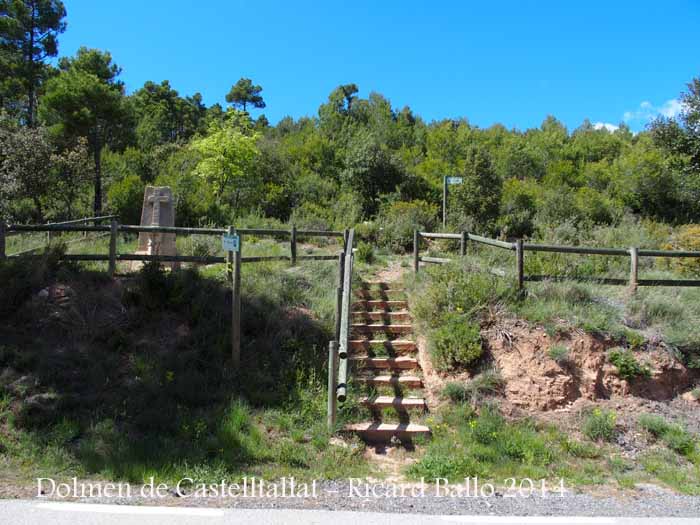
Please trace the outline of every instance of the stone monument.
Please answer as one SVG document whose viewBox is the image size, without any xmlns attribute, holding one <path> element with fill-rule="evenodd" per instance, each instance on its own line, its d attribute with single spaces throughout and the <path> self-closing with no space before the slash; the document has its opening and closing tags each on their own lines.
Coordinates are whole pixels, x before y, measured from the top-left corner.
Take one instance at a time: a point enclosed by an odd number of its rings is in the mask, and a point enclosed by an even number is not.
<svg viewBox="0 0 700 525">
<path fill-rule="evenodd" d="M 145 189 L 140 226 L 160 226 L 173 227 L 175 222 L 174 201 L 170 187 L 159 187 L 147 186 Z M 140 232 L 139 237 L 137 254 L 160 255 L 176 255 L 176 235 L 172 233 L 162 233 Z M 176 266 L 171 263 L 171 267 Z"/>
</svg>

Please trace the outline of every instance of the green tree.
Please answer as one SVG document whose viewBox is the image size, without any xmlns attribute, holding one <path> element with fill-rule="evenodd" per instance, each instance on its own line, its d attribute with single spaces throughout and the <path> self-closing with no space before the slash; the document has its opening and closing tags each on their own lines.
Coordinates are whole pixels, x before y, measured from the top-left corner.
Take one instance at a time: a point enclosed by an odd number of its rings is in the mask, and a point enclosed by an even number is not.
<svg viewBox="0 0 700 525">
<path fill-rule="evenodd" d="M 65 31 L 66 25 L 64 20 L 66 12 L 63 2 L 59 0 L 0 0 L 0 105 L 8 109 L 20 109 L 29 126 L 35 125 L 35 110 L 38 93 L 43 83 L 50 76 L 52 68 L 44 61 L 48 58 L 56 56 L 58 52 L 58 44 L 57 35 Z"/>
<path fill-rule="evenodd" d="M 235 217 L 242 202 L 247 202 L 251 207 L 258 196 L 261 185 L 259 180 L 255 175 L 254 164 L 259 152 L 256 144 L 259 137 L 259 133 L 254 133 L 245 128 L 241 128 L 236 118 L 232 118 L 221 124 L 214 124 L 206 137 L 194 141 L 190 147 L 201 156 L 195 170 L 211 187 L 219 202 L 223 203 L 226 199 L 233 209 Z"/>
<path fill-rule="evenodd" d="M 356 134 L 348 146 L 345 159 L 345 166 L 342 172 L 342 181 L 362 197 L 363 210 L 366 215 L 373 215 L 378 209 L 380 195 L 394 191 L 401 180 L 401 172 L 393 161 L 390 154 L 384 146 L 369 131 L 363 131 Z"/>
<path fill-rule="evenodd" d="M 502 185 L 500 180 L 496 174 L 488 154 L 483 148 L 472 147 L 467 150 L 464 169 L 462 173 L 464 183 L 451 187 L 451 202 L 454 218 L 451 222 L 466 230 L 477 233 L 494 231 L 495 221 L 498 216 Z"/>
<path fill-rule="evenodd" d="M 39 110 L 42 119 L 56 136 L 71 141 L 78 137 L 86 137 L 94 165 L 94 214 L 99 215 L 102 209 L 102 187 L 101 156 L 103 147 L 123 145 L 132 128 L 131 113 L 124 95 L 124 85 L 116 79 L 121 69 L 113 63 L 110 53 L 82 47 L 74 58 L 62 59 L 60 63 L 61 73 L 46 83 L 46 93 L 42 99 Z"/>
<path fill-rule="evenodd" d="M 50 189 L 50 178 L 52 147 L 46 130 L 41 127 L 36 128 L 20 127 L 0 127 L 0 188 L 1 192 L 14 199 L 26 198 L 33 202 L 36 212 L 36 220 L 43 223 L 45 198 Z"/>
<path fill-rule="evenodd" d="M 251 79 L 245 78 L 241 78 L 234 84 L 229 92 L 226 96 L 226 101 L 235 107 L 241 109 L 245 112 L 249 104 L 256 108 L 261 109 L 267 107 L 261 95 L 262 87 L 259 85 L 254 85 Z"/>
<path fill-rule="evenodd" d="M 186 141 L 199 131 L 206 130 L 203 126 L 206 110 L 200 93 L 196 93 L 191 97 L 181 98 L 177 91 L 172 89 L 168 81 L 164 80 L 159 84 L 149 81 L 131 97 L 137 123 L 136 128 L 136 136 L 139 146 L 144 149 L 149 149 L 155 146 L 171 142 Z"/>
</svg>

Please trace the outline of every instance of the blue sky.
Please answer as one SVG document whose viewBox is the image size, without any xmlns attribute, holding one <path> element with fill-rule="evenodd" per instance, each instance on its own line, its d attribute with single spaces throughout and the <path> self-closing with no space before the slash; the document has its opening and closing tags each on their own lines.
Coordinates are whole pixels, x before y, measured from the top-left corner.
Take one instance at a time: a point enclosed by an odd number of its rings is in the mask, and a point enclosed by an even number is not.
<svg viewBox="0 0 700 525">
<path fill-rule="evenodd" d="M 521 129 L 537 126 L 551 113 L 572 129 L 588 118 L 595 123 L 617 124 L 625 120 L 635 132 L 657 113 L 671 115 L 678 111 L 677 97 L 691 78 L 700 75 L 700 0 L 628 1 L 478 1 L 432 2 L 375 0 L 339 1 L 148 0 L 66 0 L 68 29 L 60 38 L 60 55 L 71 55 L 82 45 L 109 50 L 123 70 L 122 77 L 131 93 L 147 80 L 167 80 L 183 95 L 201 92 L 207 105 L 223 101 L 226 93 L 239 77 L 248 77 L 262 85 L 267 107 L 263 112 L 273 124 L 285 116 L 313 115 L 332 89 L 342 83 L 357 83 L 364 97 L 372 91 L 380 92 L 399 108 L 407 105 L 427 120 L 463 117 L 482 128 L 498 122 Z"/>
</svg>

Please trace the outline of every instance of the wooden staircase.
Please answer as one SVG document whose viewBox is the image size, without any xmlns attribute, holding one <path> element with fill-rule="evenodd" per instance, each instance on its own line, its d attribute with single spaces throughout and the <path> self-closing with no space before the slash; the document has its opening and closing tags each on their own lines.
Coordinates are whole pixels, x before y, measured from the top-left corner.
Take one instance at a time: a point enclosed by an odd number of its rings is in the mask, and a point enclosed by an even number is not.
<svg viewBox="0 0 700 525">
<path fill-rule="evenodd" d="M 368 408 L 372 416 L 372 421 L 345 425 L 344 430 L 358 434 L 364 440 L 370 442 L 387 442 L 394 438 L 403 441 L 411 441 L 414 437 L 431 435 L 429 427 L 411 422 L 411 415 L 427 412 L 427 406 L 422 394 L 424 386 L 419 362 L 416 357 L 417 347 L 413 337 L 413 328 L 404 290 L 394 283 L 378 282 L 364 282 L 354 293 L 356 300 L 352 306 L 351 336 L 349 341 L 350 361 L 355 379 L 368 393 L 361 400 L 361 404 Z M 390 422 L 384 421 L 388 409 L 399 420 Z"/>
</svg>

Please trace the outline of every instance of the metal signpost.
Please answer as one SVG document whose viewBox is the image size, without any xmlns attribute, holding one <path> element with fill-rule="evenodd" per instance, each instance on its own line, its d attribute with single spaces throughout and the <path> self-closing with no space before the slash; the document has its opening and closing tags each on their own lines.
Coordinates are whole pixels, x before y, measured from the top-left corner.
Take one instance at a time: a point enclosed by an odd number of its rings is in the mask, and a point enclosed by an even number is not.
<svg viewBox="0 0 700 525">
<path fill-rule="evenodd" d="M 447 221 L 447 211 L 448 189 L 449 185 L 459 184 L 463 183 L 463 177 L 445 176 L 443 180 L 443 228 L 445 228 Z"/>
</svg>

